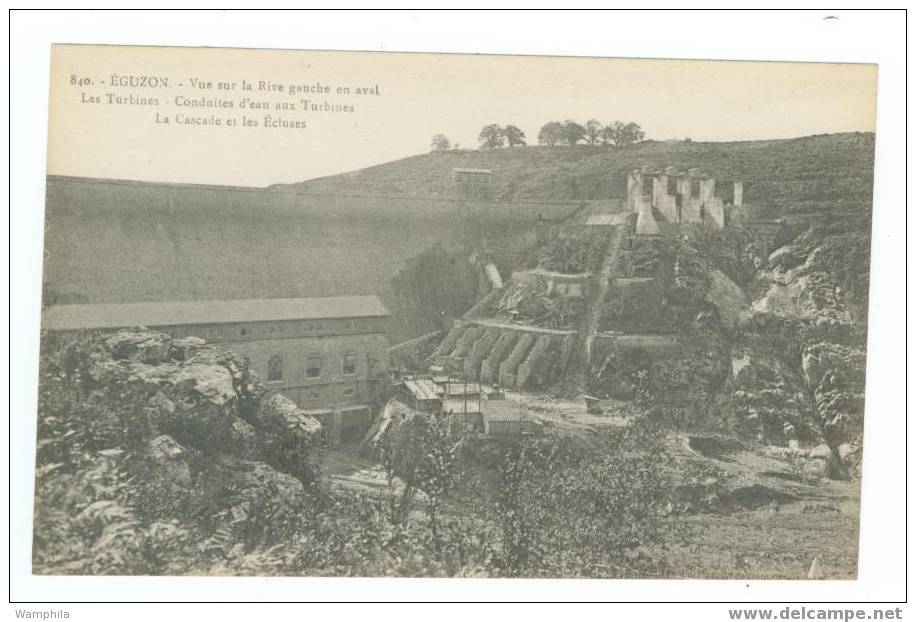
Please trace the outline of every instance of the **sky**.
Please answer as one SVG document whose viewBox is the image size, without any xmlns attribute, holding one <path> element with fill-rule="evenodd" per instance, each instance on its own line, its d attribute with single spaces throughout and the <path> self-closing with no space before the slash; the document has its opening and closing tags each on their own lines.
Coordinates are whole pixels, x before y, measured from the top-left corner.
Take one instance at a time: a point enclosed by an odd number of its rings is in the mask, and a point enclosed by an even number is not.
<svg viewBox="0 0 916 622">
<path fill-rule="evenodd" d="M 661 140 L 690 138 L 695 141 L 725 141 L 788 138 L 825 133 L 875 130 L 876 65 L 729 61 L 683 61 L 557 57 L 462 55 L 63 45 L 52 49 L 48 158 L 48 174 L 157 181 L 255 186 L 294 182 L 354 170 L 429 151 L 431 136 L 441 132 L 463 148 L 477 148 L 477 134 L 486 123 L 513 124 L 525 131 L 529 144 L 536 144 L 539 127 L 550 120 L 634 121 L 643 127 L 649 139 Z M 305 128 L 265 127 L 264 116 L 305 124 Z M 302 99 L 332 106 L 332 111 L 302 109 Z M 220 126 L 179 123 L 179 116 L 201 122 L 220 117 Z M 289 94 L 289 87 L 307 87 L 313 92 Z M 295 105 L 297 110 L 275 110 L 279 102 Z M 242 116 L 258 123 L 257 127 L 242 127 Z M 222 106 L 189 106 L 188 101 Z M 252 110 L 250 101 L 269 106 Z M 253 88 L 242 91 L 243 79 Z"/>
</svg>

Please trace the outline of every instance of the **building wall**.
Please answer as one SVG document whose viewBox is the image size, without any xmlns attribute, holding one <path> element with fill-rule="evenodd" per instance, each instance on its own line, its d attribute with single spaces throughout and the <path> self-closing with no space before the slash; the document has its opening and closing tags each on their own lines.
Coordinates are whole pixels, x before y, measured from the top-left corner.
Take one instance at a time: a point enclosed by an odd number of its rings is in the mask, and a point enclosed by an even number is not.
<svg viewBox="0 0 916 622">
<path fill-rule="evenodd" d="M 466 414 L 458 412 L 447 415 L 449 423 L 453 430 L 461 430 L 477 432 L 483 432 L 485 428 L 483 415 L 479 412 Z"/>
<path fill-rule="evenodd" d="M 492 435 L 520 435 L 522 431 L 522 421 L 514 421 L 492 420 L 486 419 L 486 433 Z"/>
<path fill-rule="evenodd" d="M 197 336 L 218 344 L 247 358 L 250 366 L 270 392 L 278 392 L 295 401 L 303 409 L 314 409 L 351 404 L 365 404 L 373 402 L 380 387 L 379 379 L 384 377 L 388 366 L 387 343 L 384 318 L 359 318 L 353 319 L 316 320 L 162 327 L 157 328 L 176 337 Z M 311 378 L 306 375 L 307 361 L 312 354 L 321 358 L 320 376 Z M 272 356 L 281 356 L 281 380 L 272 381 L 267 370 Z M 344 374 L 344 355 L 349 352 L 355 353 L 355 373 Z"/>
<path fill-rule="evenodd" d="M 248 358 L 251 366 L 258 374 L 268 390 L 282 393 L 297 402 L 300 407 L 307 409 L 321 408 L 340 403 L 366 403 L 374 399 L 378 376 L 384 373 L 387 367 L 387 342 L 382 335 L 368 334 L 293 338 L 243 342 L 226 346 Z M 279 355 L 283 360 L 282 381 L 268 381 L 268 361 L 273 355 Z M 312 378 L 306 376 L 307 359 L 315 353 L 321 358 L 320 376 Z M 355 352 L 356 370 L 355 374 L 343 374 L 344 354 L 349 351 Z"/>
<path fill-rule="evenodd" d="M 387 318 L 373 318 L 346 318 L 260 322 L 247 322 L 156 327 L 174 337 L 195 336 L 206 339 L 208 342 L 222 344 L 235 344 L 301 337 L 316 338 L 343 335 L 355 335 L 373 333 L 383 334 L 386 330 Z"/>
<path fill-rule="evenodd" d="M 536 421 L 530 420 L 494 420 L 484 417 L 485 427 L 485 432 L 490 435 L 499 436 L 519 436 L 523 434 L 532 435 L 538 435 L 543 433 L 543 425 Z"/>
<path fill-rule="evenodd" d="M 493 195 L 491 180 L 493 176 L 489 173 L 466 171 L 455 171 L 454 174 L 456 194 L 461 197 L 483 200 L 491 199 Z"/>
</svg>

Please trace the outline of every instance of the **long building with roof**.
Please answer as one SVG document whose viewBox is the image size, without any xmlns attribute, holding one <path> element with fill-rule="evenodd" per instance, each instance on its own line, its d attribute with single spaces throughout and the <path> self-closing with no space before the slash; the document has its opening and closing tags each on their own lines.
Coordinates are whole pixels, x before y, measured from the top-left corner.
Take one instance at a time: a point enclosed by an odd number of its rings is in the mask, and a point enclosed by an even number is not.
<svg viewBox="0 0 916 622">
<path fill-rule="evenodd" d="M 333 441 L 355 439 L 370 422 L 372 410 L 386 379 L 389 312 L 375 295 L 317 298 L 236 300 L 77 305 L 55 305 L 43 310 L 42 329 L 49 331 L 107 331 L 140 326 L 170 334 L 173 338 L 198 337 L 225 347 L 245 357 L 270 392 L 282 393 L 318 419 L 334 434 Z"/>
</svg>

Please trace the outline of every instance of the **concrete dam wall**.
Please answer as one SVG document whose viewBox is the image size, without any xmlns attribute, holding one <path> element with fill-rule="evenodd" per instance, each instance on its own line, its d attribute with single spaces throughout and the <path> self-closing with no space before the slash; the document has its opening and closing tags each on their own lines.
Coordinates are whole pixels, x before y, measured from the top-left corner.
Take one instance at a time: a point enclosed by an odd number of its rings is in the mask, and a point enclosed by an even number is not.
<svg viewBox="0 0 916 622">
<path fill-rule="evenodd" d="M 488 250 L 508 261 L 535 241 L 537 230 L 578 210 L 581 203 L 485 203 L 436 198 L 298 193 L 282 187 L 265 189 L 84 179 L 50 176 L 47 183 L 44 280 L 47 302 L 116 302 L 325 296 L 351 294 L 380 294 L 392 312 L 392 340 L 402 340 L 440 328 L 442 316 L 459 316 L 475 303 L 477 291 L 476 266 L 468 260 L 475 251 Z"/>
</svg>

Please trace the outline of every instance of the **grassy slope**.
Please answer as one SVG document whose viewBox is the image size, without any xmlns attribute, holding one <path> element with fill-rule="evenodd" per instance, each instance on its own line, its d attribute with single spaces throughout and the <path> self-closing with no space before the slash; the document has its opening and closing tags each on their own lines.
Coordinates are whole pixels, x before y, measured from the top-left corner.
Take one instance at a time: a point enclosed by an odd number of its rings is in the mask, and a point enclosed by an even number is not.
<svg viewBox="0 0 916 622">
<path fill-rule="evenodd" d="M 451 191 L 451 170 L 457 167 L 492 169 L 497 198 L 509 200 L 526 198 L 549 199 L 595 199 L 619 197 L 625 194 L 625 172 L 646 163 L 655 167 L 675 166 L 682 170 L 697 167 L 719 179 L 740 179 L 748 183 L 745 193 L 747 202 L 767 202 L 784 208 L 808 202 L 841 201 L 870 202 L 874 151 L 874 134 L 855 133 L 812 136 L 798 139 L 720 143 L 647 141 L 633 146 L 612 149 L 582 145 L 573 147 L 531 147 L 485 151 L 460 151 L 424 154 L 340 175 L 316 179 L 294 184 L 300 190 L 448 195 Z"/>
</svg>

